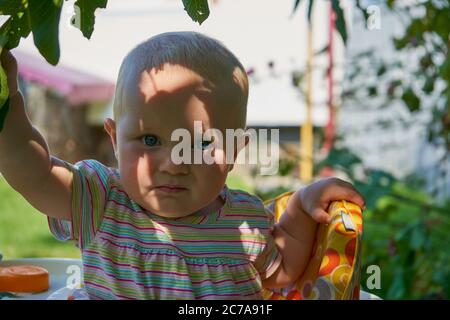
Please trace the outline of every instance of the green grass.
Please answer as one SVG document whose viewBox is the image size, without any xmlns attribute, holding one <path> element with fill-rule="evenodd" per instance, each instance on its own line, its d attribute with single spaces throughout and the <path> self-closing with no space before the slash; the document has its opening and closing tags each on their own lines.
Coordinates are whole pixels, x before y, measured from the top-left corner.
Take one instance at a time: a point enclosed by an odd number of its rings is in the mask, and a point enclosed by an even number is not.
<svg viewBox="0 0 450 320">
<path fill-rule="evenodd" d="M 61 242 L 55 239 L 49 231 L 46 216 L 40 213 L 30 205 L 23 197 L 7 184 L 3 177 L 0 176 L 0 252 L 3 256 L 3 259 L 28 258 L 37 257 L 61 257 L 80 258 L 80 251 L 74 246 L 74 242 Z M 240 189 L 251 192 L 252 190 L 241 178 L 235 175 L 230 175 L 227 181 L 227 185 L 233 189 Z"/>
<path fill-rule="evenodd" d="M 254 192 L 254 188 L 247 184 L 245 182 L 242 178 L 235 174 L 231 173 L 228 176 L 226 183 L 229 188 L 232 189 L 239 189 L 247 192 L 252 193 Z"/>
<path fill-rule="evenodd" d="M 60 242 L 53 237 L 49 230 L 46 216 L 40 213 L 31 206 L 23 197 L 7 184 L 3 177 L 0 176 L 0 252 L 3 256 L 3 259 L 28 258 L 35 257 L 61 257 L 80 258 L 80 250 L 76 248 L 73 241 L 65 242 Z"/>
</svg>

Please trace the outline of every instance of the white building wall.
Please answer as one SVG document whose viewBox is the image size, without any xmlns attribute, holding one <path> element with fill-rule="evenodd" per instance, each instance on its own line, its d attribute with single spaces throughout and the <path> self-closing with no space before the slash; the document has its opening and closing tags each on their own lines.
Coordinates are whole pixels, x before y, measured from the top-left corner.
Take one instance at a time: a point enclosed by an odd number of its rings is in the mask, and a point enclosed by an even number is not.
<svg viewBox="0 0 450 320">
<path fill-rule="evenodd" d="M 392 104 L 386 110 L 381 108 L 370 110 L 367 106 L 376 105 L 377 101 L 368 98 L 366 105 L 345 102 L 339 113 L 339 131 L 345 134 L 345 145 L 349 147 L 362 158 L 367 166 L 387 170 L 399 178 L 415 172 L 426 177 L 430 189 L 436 185 L 436 179 L 445 179 L 438 192 L 441 196 L 450 194 L 450 179 L 448 173 L 446 178 L 438 171 L 437 162 L 443 150 L 436 150 L 426 140 L 426 129 L 425 124 L 429 115 L 428 106 L 424 105 L 424 112 L 413 116 L 417 120 L 414 125 L 408 128 L 398 125 L 383 129 L 380 127 L 372 129 L 377 121 L 384 119 L 390 119 L 403 118 L 410 121 L 412 116 L 402 102 Z M 352 23 L 346 53 L 346 63 L 351 65 L 353 56 L 359 52 L 371 49 L 380 57 L 388 61 L 399 56 L 392 44 L 392 37 L 403 34 L 404 27 L 397 17 L 390 13 L 384 6 L 382 1 L 368 1 L 379 8 L 381 14 L 380 29 L 367 29 L 362 15 L 354 8 L 351 19 Z M 403 56 L 405 64 L 415 68 L 418 61 L 410 56 Z M 447 162 L 447 172 L 450 172 L 450 162 Z"/>
</svg>

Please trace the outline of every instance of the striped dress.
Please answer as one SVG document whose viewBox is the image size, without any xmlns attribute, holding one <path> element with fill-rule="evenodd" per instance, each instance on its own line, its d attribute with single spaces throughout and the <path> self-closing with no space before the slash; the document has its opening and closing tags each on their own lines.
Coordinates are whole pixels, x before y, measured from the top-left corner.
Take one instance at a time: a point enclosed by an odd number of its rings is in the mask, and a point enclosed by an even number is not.
<svg viewBox="0 0 450 320">
<path fill-rule="evenodd" d="M 243 191 L 230 189 L 225 186 L 220 194 L 225 203 L 219 210 L 202 216 L 196 215 L 173 219 L 158 216 L 145 209 L 132 200 L 123 189 L 117 169 L 107 167 L 94 160 L 83 160 L 74 165 L 66 164 L 73 172 L 72 209 L 72 221 L 49 218 L 49 228 L 58 240 L 75 240 L 82 254 L 84 284 L 90 299 L 262 299 L 261 280 L 272 275 L 282 261 L 271 235 L 273 217 L 270 211 L 264 207 L 260 199 Z"/>
</svg>

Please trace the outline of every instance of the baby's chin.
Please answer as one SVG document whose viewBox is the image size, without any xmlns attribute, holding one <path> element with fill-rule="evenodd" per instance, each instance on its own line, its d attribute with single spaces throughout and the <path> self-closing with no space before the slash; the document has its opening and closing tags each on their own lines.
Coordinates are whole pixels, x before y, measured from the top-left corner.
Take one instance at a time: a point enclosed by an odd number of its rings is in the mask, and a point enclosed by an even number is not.
<svg viewBox="0 0 450 320">
<path fill-rule="evenodd" d="M 173 212 L 166 210 L 167 211 L 155 210 L 149 210 L 149 211 L 158 216 L 166 218 L 170 218 L 172 219 L 186 217 L 193 213 L 191 212 Z"/>
<path fill-rule="evenodd" d="M 166 218 L 173 218 L 171 219 L 186 217 L 198 211 L 194 209 L 192 209 L 187 211 L 185 208 L 181 209 L 170 207 L 162 207 L 160 206 L 157 208 L 149 204 L 146 204 L 142 205 L 141 203 L 141 207 L 145 208 L 148 211 L 158 216 Z"/>
</svg>

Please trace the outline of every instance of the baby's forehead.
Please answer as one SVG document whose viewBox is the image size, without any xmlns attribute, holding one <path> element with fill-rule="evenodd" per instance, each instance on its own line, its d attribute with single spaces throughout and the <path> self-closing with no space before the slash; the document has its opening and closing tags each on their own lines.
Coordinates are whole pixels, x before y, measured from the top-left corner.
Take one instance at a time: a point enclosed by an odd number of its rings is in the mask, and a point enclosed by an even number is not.
<svg viewBox="0 0 450 320">
<path fill-rule="evenodd" d="M 121 98 L 124 100 L 143 100 L 146 102 L 153 98 L 164 97 L 173 97 L 192 94 L 198 91 L 205 93 L 213 93 L 213 86 L 205 79 L 200 75 L 189 69 L 178 66 L 169 65 L 158 68 L 149 68 L 133 72 L 118 80 L 123 89 L 122 94 L 126 95 Z"/>
<path fill-rule="evenodd" d="M 136 108 L 140 109 L 144 106 L 152 108 L 152 115 L 158 117 L 160 113 L 166 113 L 170 107 L 172 117 L 185 118 L 192 120 L 197 117 L 200 121 L 209 118 L 220 127 L 222 122 L 226 117 L 228 122 L 233 119 L 245 117 L 245 106 L 236 108 L 236 97 L 239 93 L 222 84 L 213 84 L 198 73 L 186 67 L 170 64 L 164 64 L 163 66 L 146 68 L 132 72 L 122 73 L 122 79 L 119 79 L 121 96 L 117 100 L 122 106 L 121 114 L 129 112 L 135 112 Z M 219 111 L 220 116 L 216 116 L 217 112 L 211 112 L 217 108 L 228 109 L 228 114 Z M 234 124 L 229 124 L 234 128 Z"/>
</svg>

